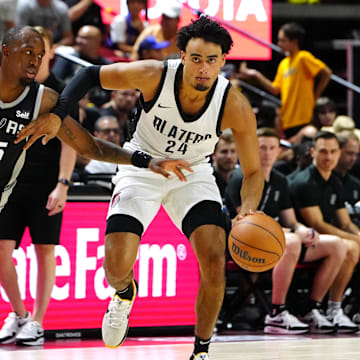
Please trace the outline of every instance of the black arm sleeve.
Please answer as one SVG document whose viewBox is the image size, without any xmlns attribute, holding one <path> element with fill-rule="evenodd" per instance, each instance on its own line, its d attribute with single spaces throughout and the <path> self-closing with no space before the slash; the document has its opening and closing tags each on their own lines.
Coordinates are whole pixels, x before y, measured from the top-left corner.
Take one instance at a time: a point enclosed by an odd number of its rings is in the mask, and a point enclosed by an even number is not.
<svg viewBox="0 0 360 360">
<path fill-rule="evenodd" d="M 60 117 L 62 121 L 69 113 L 72 108 L 77 104 L 79 100 L 85 96 L 85 95 L 92 87 L 97 86 L 101 87 L 100 80 L 100 65 L 96 66 L 92 66 L 81 69 L 64 89 L 61 94 L 56 105 L 51 111 L 53 113 Z"/>
</svg>

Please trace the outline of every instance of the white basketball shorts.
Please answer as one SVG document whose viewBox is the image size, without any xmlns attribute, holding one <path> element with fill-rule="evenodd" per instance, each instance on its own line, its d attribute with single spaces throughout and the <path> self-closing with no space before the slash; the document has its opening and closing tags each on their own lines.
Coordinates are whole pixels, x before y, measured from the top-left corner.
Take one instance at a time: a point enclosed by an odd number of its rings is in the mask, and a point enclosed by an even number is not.
<svg viewBox="0 0 360 360">
<path fill-rule="evenodd" d="M 143 169 L 125 165 L 119 165 L 119 171 L 113 180 L 115 187 L 109 207 L 107 218 L 113 215 L 128 215 L 135 218 L 141 222 L 145 231 L 157 213 L 162 204 L 176 226 L 182 231 L 182 220 L 191 208 L 199 202 L 207 200 L 218 202 L 222 207 L 222 201 L 221 196 L 213 175 L 213 169 L 209 163 L 202 163 L 197 165 L 192 166 L 194 173 L 184 172 L 187 178 L 187 182 L 182 182 L 174 175 L 169 180 L 159 174 L 154 173 L 148 169 Z"/>
</svg>

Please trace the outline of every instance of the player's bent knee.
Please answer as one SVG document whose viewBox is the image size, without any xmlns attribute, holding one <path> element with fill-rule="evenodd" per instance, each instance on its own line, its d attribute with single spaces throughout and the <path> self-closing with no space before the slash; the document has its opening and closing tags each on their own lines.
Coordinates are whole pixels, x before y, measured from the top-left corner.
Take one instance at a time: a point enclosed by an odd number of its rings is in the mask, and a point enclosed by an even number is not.
<svg viewBox="0 0 360 360">
<path fill-rule="evenodd" d="M 133 268 L 133 264 L 130 263 L 126 264 L 122 264 L 122 266 L 115 266 L 108 261 L 104 260 L 103 267 L 105 272 L 105 276 L 109 284 L 113 284 L 114 282 L 123 281 L 128 278 L 130 273 L 131 273 Z"/>
</svg>

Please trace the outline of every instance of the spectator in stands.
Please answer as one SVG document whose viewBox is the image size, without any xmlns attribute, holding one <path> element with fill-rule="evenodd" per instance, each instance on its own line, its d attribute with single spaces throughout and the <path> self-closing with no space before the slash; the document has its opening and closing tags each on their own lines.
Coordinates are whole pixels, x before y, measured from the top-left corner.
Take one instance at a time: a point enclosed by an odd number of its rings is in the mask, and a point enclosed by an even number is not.
<svg viewBox="0 0 360 360">
<path fill-rule="evenodd" d="M 296 134 L 289 139 L 293 144 L 298 144 L 302 142 L 304 138 L 311 138 L 311 141 L 316 133 L 324 127 L 327 128 L 332 127 L 335 121 L 337 113 L 336 106 L 334 102 L 327 97 L 320 97 L 316 102 L 314 110 L 313 118 L 311 124 L 308 125 L 300 129 L 297 134 Z"/>
<path fill-rule="evenodd" d="M 0 45 L 2 42 L 3 36 L 6 31 L 15 25 L 15 16 L 17 4 L 17 0 L 0 0 Z M 1 61 L 1 56 L 0 59 Z"/>
<path fill-rule="evenodd" d="M 358 133 L 358 131 L 355 127 L 355 122 L 351 117 L 344 115 L 340 115 L 335 118 L 335 120 L 331 126 L 323 130 L 325 130 L 330 131 L 336 133 L 334 134 L 338 134 L 344 131 L 350 131 L 356 133 Z"/>
<path fill-rule="evenodd" d="M 102 116 L 96 121 L 95 126 L 94 135 L 97 137 L 115 144 L 120 146 L 120 137 L 121 129 L 117 120 L 116 116 L 107 115 Z M 115 174 L 117 169 L 117 165 L 112 163 L 104 162 L 95 160 L 91 160 L 85 167 L 85 171 L 91 174 L 101 173 L 104 174 Z"/>
<path fill-rule="evenodd" d="M 180 18 L 182 7 L 182 5 L 175 0 L 167 0 L 163 5 L 162 10 L 162 14 L 161 23 L 149 26 L 143 30 L 141 34 L 138 37 L 133 47 L 133 50 L 131 54 L 131 60 L 138 60 L 138 50 L 139 46 L 143 39 L 149 35 L 153 35 L 157 42 L 167 41 L 171 42 L 169 46 L 163 49 L 163 54 L 165 58 L 171 55 L 178 54 L 179 50 L 176 44 L 176 35 Z"/>
<path fill-rule="evenodd" d="M 142 20 L 139 13 L 147 7 L 147 0 L 127 0 L 128 15 L 121 14 L 116 16 L 111 24 L 110 30 L 110 34 L 111 42 L 122 52 L 117 56 L 124 57 L 129 57 L 133 49 L 133 46 L 137 38 L 147 25 L 147 22 Z"/>
<path fill-rule="evenodd" d="M 39 345 L 44 343 L 43 321 L 55 280 L 55 270 L 56 266 L 55 247 L 59 242 L 62 219 L 62 212 L 65 206 L 71 176 L 75 162 L 76 152 L 68 145 L 55 138 L 48 142 L 45 149 L 40 139 L 27 151 L 26 160 L 16 183 L 16 191 L 12 196 L 11 208 L 17 216 L 17 233 L 20 240 L 26 227 L 29 228 L 37 260 L 37 282 L 36 295 L 31 320 L 24 325 L 16 337 L 16 343 L 24 345 Z M 65 85 L 50 72 L 50 62 L 54 54 L 51 33 L 42 27 L 35 27 L 43 39 L 45 46 L 45 53 L 35 80 L 61 93 Z M 9 340 L 4 340 L 10 328 L 5 325 L 0 332 L 0 342 Z M 2 229 L 5 233 L 13 234 L 13 224 L 3 224 Z M 11 299 L 11 304 L 21 303 L 20 293 L 17 297 L 13 291 Z M 71 115 L 77 117 L 77 113 Z"/>
<path fill-rule="evenodd" d="M 360 226 L 360 208 L 354 206 L 360 199 L 360 180 L 349 173 L 358 158 L 360 146 L 359 143 L 359 139 L 353 132 L 345 131 L 337 135 L 339 141 L 341 152 L 335 171 L 342 182 L 344 189 L 344 198 L 346 207 L 353 222 L 358 226 Z"/>
<path fill-rule="evenodd" d="M 129 122 L 134 116 L 136 110 L 136 106 L 139 96 L 139 92 L 134 89 L 130 89 L 126 90 L 115 90 L 111 92 L 111 99 L 108 103 L 104 104 L 100 111 L 100 115 L 111 115 L 116 117 L 118 121 L 121 131 L 121 136 L 120 143 L 122 144 L 126 141 L 128 141 L 131 136 L 129 132 Z"/>
<path fill-rule="evenodd" d="M 290 180 L 295 177 L 297 173 L 303 170 L 307 167 L 312 164 L 312 158 L 310 153 L 310 149 L 312 145 L 312 141 L 305 141 L 301 143 L 294 145 L 293 148 L 295 156 L 295 161 L 296 167 L 291 173 L 287 174 L 287 179 Z"/>
<path fill-rule="evenodd" d="M 170 44 L 170 42 L 168 41 L 163 41 L 157 42 L 154 36 L 153 35 L 149 35 L 143 39 L 139 45 L 138 52 L 138 59 L 140 60 L 151 59 L 161 60 L 165 59 L 163 49 L 167 48 Z"/>
<path fill-rule="evenodd" d="M 77 34 L 80 28 L 85 25 L 91 25 L 99 28 L 103 34 L 106 30 L 106 27 L 102 20 L 101 11 L 101 7 L 96 3 L 92 0 L 63 0 L 67 5 L 69 9 L 68 12 L 72 27 L 73 34 Z"/>
<path fill-rule="evenodd" d="M 285 228 L 286 245 L 285 252 L 279 263 L 274 267 L 272 275 L 273 279 L 272 294 L 272 312 L 265 318 L 265 333 L 282 334 L 300 334 L 309 331 L 309 324 L 311 332 L 326 333 L 335 332 L 335 327 L 321 312 L 321 302 L 332 284 L 345 258 L 346 250 L 342 240 L 338 237 L 329 235 L 320 235 L 297 221 L 291 201 L 286 178 L 274 169 L 273 165 L 280 150 L 280 138 L 275 129 L 267 128 L 262 128 L 257 131 L 260 151 L 260 161 L 265 179 L 265 184 L 259 209 L 268 215 L 278 219 Z M 321 264 L 316 272 L 309 299 L 302 314 L 302 322 L 290 313 L 286 303 L 287 294 L 298 262 L 310 262 L 321 259 Z M 240 190 L 242 182 L 242 176 L 241 171 L 235 170 L 228 185 L 226 193 L 226 204 L 230 203 L 229 208 L 237 210 L 231 214 L 235 217 L 241 206 Z"/>
<path fill-rule="evenodd" d="M 329 131 L 335 133 L 336 135 L 340 134 L 344 132 L 351 132 L 355 134 L 359 139 L 360 141 L 360 129 L 356 128 L 355 122 L 351 117 L 344 115 L 340 115 L 338 116 L 337 116 L 332 126 L 328 127 L 323 127 L 324 132 L 325 131 Z M 355 177 L 360 179 L 360 156 L 358 156 L 358 157 L 350 172 Z"/>
<path fill-rule="evenodd" d="M 71 55 L 94 65 L 102 65 L 111 63 L 110 61 L 101 56 L 99 51 L 102 43 L 102 35 L 100 29 L 94 26 L 86 25 L 79 29 L 75 40 L 75 44 L 73 48 L 60 48 L 57 50 L 60 55 L 63 52 Z M 63 57 L 59 56 L 56 61 L 52 69 L 55 75 L 66 82 L 68 82 L 73 76 L 82 66 L 71 61 Z"/>
<path fill-rule="evenodd" d="M 347 248 L 346 258 L 330 290 L 327 314 L 327 318 L 335 324 L 340 332 L 353 329 L 357 331 L 357 326 L 346 317 L 341 307 L 342 296 L 351 278 L 354 269 L 359 260 L 360 238 L 360 230 L 351 220 L 344 203 L 344 190 L 341 182 L 333 172 L 340 156 L 340 148 L 338 140 L 334 134 L 330 132 L 321 131 L 315 137 L 311 151 L 313 159 L 313 164 L 297 174 L 290 183 L 290 190 L 297 216 L 300 221 L 313 228 L 321 234 L 331 234 L 342 238 Z"/>
<path fill-rule="evenodd" d="M 99 28 L 91 25 L 86 25 L 81 27 L 76 37 L 74 47 L 61 47 L 57 49 L 57 54 L 69 54 L 90 64 L 99 65 L 109 64 L 112 62 L 100 55 L 100 49 L 102 42 L 102 35 Z M 53 73 L 59 78 L 66 82 L 69 82 L 76 72 L 82 68 L 83 66 L 64 57 L 58 56 L 52 69 Z M 95 86 L 89 93 L 90 100 L 99 106 L 110 100 L 110 92 Z"/>
<path fill-rule="evenodd" d="M 336 104 L 332 100 L 327 97 L 320 97 L 316 102 L 314 110 L 314 114 L 312 124 L 317 130 L 321 130 L 322 127 L 332 126 L 336 118 L 337 114 Z"/>
<path fill-rule="evenodd" d="M 304 126 L 310 123 L 312 118 L 315 103 L 327 85 L 330 79 L 331 71 L 323 62 L 316 58 L 308 51 L 301 50 L 302 43 L 305 33 L 304 29 L 298 24 L 294 23 L 287 23 L 281 27 L 278 33 L 278 43 L 283 53 L 287 55 L 281 62 L 277 70 L 276 76 L 273 83 L 258 71 L 253 69 L 248 69 L 244 61 L 240 67 L 240 76 L 244 79 L 255 79 L 268 91 L 274 95 L 280 95 L 282 103 L 281 112 L 281 117 L 282 127 L 286 138 L 292 137 Z M 316 86 L 315 85 L 315 77 L 317 77 Z"/>
<path fill-rule="evenodd" d="M 20 25 L 41 26 L 52 32 L 55 45 L 72 45 L 73 41 L 73 35 L 67 6 L 62 0 L 19 0 L 16 12 L 16 25 Z"/>
<path fill-rule="evenodd" d="M 220 136 L 218 141 L 215 147 L 214 152 L 212 156 L 212 163 L 214 171 L 213 173 L 222 198 L 224 199 L 225 195 L 225 191 L 230 178 L 232 173 L 236 167 L 238 163 L 238 157 L 235 144 L 232 133 L 227 131 Z"/>
<path fill-rule="evenodd" d="M 276 105 L 271 102 L 264 100 L 260 104 L 256 113 L 257 124 L 258 128 L 264 127 L 268 127 L 277 128 L 281 118 L 279 111 L 279 109 Z"/>
</svg>

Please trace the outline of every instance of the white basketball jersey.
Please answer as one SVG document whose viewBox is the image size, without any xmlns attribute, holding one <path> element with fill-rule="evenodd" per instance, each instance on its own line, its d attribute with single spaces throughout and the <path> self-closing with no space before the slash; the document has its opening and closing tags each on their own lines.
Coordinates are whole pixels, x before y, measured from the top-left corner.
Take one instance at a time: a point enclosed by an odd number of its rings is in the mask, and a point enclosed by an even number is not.
<svg viewBox="0 0 360 360">
<path fill-rule="evenodd" d="M 192 163 L 199 162 L 212 154 L 221 132 L 220 127 L 228 92 L 231 86 L 228 80 L 219 75 L 216 81 L 208 94 L 206 102 L 200 111 L 194 116 L 187 115 L 182 110 L 179 98 L 179 88 L 181 80 L 183 66 L 180 60 L 169 60 L 164 62 L 165 66 L 157 92 L 153 99 L 145 103 L 142 98 L 142 107 L 135 133 L 131 141 L 124 147 L 134 150 L 142 150 L 156 157 L 180 158 Z"/>
</svg>

